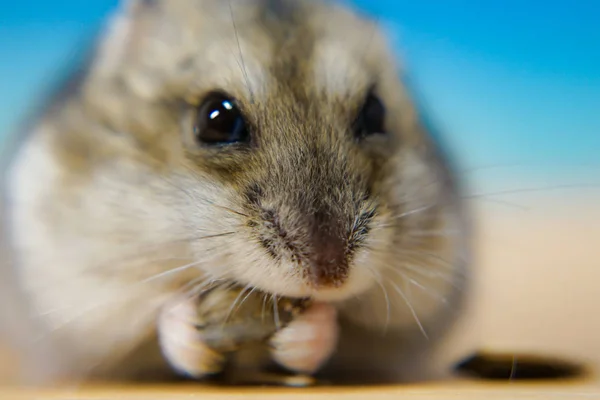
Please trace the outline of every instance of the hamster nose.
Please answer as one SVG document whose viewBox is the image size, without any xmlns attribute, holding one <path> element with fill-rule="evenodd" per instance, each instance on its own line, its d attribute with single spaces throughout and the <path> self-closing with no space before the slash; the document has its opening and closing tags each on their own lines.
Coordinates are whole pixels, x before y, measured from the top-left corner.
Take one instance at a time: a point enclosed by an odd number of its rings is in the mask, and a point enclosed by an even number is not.
<svg viewBox="0 0 600 400">
<path fill-rule="evenodd" d="M 320 224 L 311 230 L 310 239 L 310 247 L 311 249 L 308 261 L 308 276 L 312 285 L 316 287 L 339 287 L 343 284 L 347 277 L 349 268 L 347 235 L 342 227 L 337 227 L 329 222 L 328 226 Z"/>
<path fill-rule="evenodd" d="M 279 260 L 284 253 L 287 259 L 303 270 L 303 274 L 313 288 L 329 288 L 342 286 L 348 277 L 351 253 L 349 239 L 349 226 L 343 223 L 344 218 L 336 218 L 334 212 L 302 212 L 302 217 L 291 219 L 281 218 L 278 212 L 272 209 L 262 210 L 261 218 L 265 224 L 252 224 L 253 228 L 257 229 L 260 243 L 271 257 Z"/>
</svg>

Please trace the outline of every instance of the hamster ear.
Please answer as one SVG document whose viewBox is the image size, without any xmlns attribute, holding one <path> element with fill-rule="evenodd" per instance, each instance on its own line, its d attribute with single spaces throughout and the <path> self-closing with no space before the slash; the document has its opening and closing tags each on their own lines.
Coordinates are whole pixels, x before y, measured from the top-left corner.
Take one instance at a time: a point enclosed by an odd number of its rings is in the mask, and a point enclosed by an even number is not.
<svg viewBox="0 0 600 400">
<path fill-rule="evenodd" d="M 148 12 L 157 4 L 158 0 L 121 0 L 118 7 L 110 18 L 106 22 L 103 33 L 101 37 L 96 58 L 96 68 L 97 72 L 103 75 L 112 74 L 120 68 L 126 62 L 127 58 L 132 56 L 143 37 L 144 23 L 148 16 Z"/>
</svg>

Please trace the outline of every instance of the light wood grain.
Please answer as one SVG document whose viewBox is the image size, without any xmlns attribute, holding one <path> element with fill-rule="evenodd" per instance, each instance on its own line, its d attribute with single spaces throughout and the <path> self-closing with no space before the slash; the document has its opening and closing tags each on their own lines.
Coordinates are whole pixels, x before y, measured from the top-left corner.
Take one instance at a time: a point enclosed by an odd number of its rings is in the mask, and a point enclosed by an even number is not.
<svg viewBox="0 0 600 400">
<path fill-rule="evenodd" d="M 30 391 L 12 389 L 0 390 L 0 399 L 22 400 L 26 399 L 47 400 L 70 399 L 93 400 L 108 399 L 131 400 L 174 400 L 263 399 L 313 399 L 317 400 L 348 399 L 369 399 L 437 400 L 441 399 L 454 400 L 471 400 L 480 399 L 484 400 L 551 399 L 600 399 L 600 382 L 585 382 L 542 384 L 499 383 L 495 384 L 471 382 L 455 382 L 441 384 L 400 386 L 392 387 L 287 389 L 261 388 L 222 389 L 188 385 L 174 386 L 112 387 L 90 387 L 77 390 L 69 389 L 45 391 Z"/>
</svg>

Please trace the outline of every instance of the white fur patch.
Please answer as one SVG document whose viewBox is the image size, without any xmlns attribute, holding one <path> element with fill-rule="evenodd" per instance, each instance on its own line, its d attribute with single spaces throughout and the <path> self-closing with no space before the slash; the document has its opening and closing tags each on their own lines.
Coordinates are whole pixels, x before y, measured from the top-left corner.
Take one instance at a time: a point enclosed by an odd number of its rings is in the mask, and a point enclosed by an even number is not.
<svg viewBox="0 0 600 400">
<path fill-rule="evenodd" d="M 32 333 L 46 346 L 54 345 L 56 340 L 66 340 L 70 351 L 82 357 L 82 373 L 100 361 L 111 361 L 138 344 L 154 326 L 153 317 L 172 289 L 160 280 L 153 284 L 143 284 L 145 278 L 185 263 L 178 259 L 188 257 L 183 241 L 179 246 L 159 247 L 183 236 L 185 226 L 181 221 L 176 200 L 172 204 L 161 202 L 165 194 L 158 188 L 153 196 L 151 187 L 157 182 L 141 181 L 136 184 L 126 180 L 136 173 L 121 165 L 119 178 L 101 169 L 88 181 L 65 185 L 62 178 L 73 173 L 62 169 L 48 142 L 48 133 L 41 129 L 25 144 L 10 170 L 8 188 L 12 237 L 17 253 L 19 283 L 28 296 L 34 314 L 30 316 L 43 322 L 47 331 Z M 201 275 L 197 268 L 187 271 L 189 278 Z M 172 193 L 174 200 L 179 195 Z"/>
</svg>

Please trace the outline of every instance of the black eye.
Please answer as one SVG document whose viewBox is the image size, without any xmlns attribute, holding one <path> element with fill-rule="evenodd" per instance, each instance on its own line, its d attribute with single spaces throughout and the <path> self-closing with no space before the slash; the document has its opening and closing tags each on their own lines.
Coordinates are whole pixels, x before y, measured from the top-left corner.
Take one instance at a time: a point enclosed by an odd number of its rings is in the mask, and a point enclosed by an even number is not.
<svg viewBox="0 0 600 400">
<path fill-rule="evenodd" d="M 212 145 L 216 145 L 227 144 L 246 141 L 249 137 L 247 125 L 234 100 L 223 94 L 217 93 L 212 93 L 206 97 L 204 101 L 198 109 L 194 122 L 194 134 L 197 140 L 201 143 Z"/>
<path fill-rule="evenodd" d="M 385 119 L 386 111 L 382 102 L 374 93 L 370 92 L 367 97 L 363 105 L 355 122 L 355 126 L 354 126 L 356 137 L 360 139 L 375 134 L 385 134 Z"/>
</svg>

